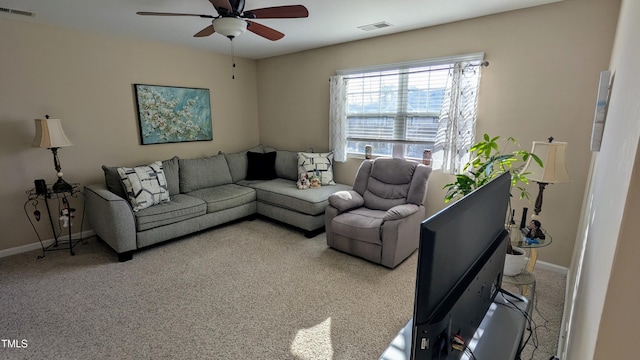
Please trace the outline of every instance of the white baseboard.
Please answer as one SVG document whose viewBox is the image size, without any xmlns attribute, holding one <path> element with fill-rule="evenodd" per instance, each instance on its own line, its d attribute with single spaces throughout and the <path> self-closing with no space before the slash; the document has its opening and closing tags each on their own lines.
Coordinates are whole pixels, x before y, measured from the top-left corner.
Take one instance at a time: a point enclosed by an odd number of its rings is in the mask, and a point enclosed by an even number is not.
<svg viewBox="0 0 640 360">
<path fill-rule="evenodd" d="M 50 239 L 46 240 L 43 240 L 42 245 L 40 242 L 36 242 L 29 244 L 7 249 L 3 250 L 0 250 L 0 258 L 14 255 L 30 251 L 42 249 L 42 246 L 46 247 L 50 245 L 54 242 L 54 239 Z M 74 240 L 82 238 L 85 239 L 95 236 L 95 232 L 92 230 L 88 230 L 80 233 L 75 233 L 71 235 Z M 63 235 L 57 238 L 60 241 L 65 241 L 69 239 L 69 235 Z"/>
<path fill-rule="evenodd" d="M 568 271 L 568 268 L 554 264 L 542 261 L 537 261 L 536 264 L 536 268 L 539 268 L 567 275 Z"/>
</svg>

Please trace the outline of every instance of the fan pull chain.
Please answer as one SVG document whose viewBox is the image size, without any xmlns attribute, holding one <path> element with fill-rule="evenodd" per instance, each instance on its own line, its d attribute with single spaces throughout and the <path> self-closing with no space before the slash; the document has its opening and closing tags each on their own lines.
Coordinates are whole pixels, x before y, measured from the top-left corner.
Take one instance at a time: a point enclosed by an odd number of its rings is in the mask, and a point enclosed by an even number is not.
<svg viewBox="0 0 640 360">
<path fill-rule="evenodd" d="M 235 66 L 236 68 L 235 59 L 235 54 L 233 40 L 231 39 L 231 51 L 232 69 L 232 79 L 235 79 Z"/>
</svg>

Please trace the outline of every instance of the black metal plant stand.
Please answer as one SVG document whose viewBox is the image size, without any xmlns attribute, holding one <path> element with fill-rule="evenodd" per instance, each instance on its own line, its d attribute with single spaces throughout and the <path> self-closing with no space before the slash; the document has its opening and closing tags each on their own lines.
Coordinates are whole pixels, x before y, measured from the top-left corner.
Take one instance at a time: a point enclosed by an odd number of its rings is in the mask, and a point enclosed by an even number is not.
<svg viewBox="0 0 640 360">
<path fill-rule="evenodd" d="M 71 208 L 69 201 L 72 198 L 78 198 L 79 195 L 83 195 L 79 184 L 73 184 L 68 188 L 61 191 L 50 186 L 47 186 L 46 193 L 42 192 L 37 192 L 35 188 L 27 191 L 28 199 L 24 205 L 24 210 L 27 217 L 38 238 L 42 248 L 42 255 L 37 256 L 38 260 L 44 258 L 46 251 L 69 250 L 70 254 L 75 256 L 74 247 L 80 243 L 85 243 L 82 234 L 83 225 L 84 209 L 80 215 L 80 235 L 74 239 L 72 232 L 72 221 L 75 209 Z M 54 239 L 53 243 L 46 246 L 33 221 L 32 217 L 39 222 L 41 215 L 37 207 L 40 201 L 44 201 L 50 226 L 52 230 Z M 51 200 L 56 200 L 58 206 L 58 211 L 61 215 L 59 221 L 58 232 L 52 216 L 52 211 L 50 203 Z M 66 227 L 68 232 L 68 239 L 64 240 L 60 239 L 63 227 Z M 31 215 L 27 209 L 30 204 L 35 209 Z M 63 222 L 64 226 L 60 226 L 60 222 Z"/>
</svg>

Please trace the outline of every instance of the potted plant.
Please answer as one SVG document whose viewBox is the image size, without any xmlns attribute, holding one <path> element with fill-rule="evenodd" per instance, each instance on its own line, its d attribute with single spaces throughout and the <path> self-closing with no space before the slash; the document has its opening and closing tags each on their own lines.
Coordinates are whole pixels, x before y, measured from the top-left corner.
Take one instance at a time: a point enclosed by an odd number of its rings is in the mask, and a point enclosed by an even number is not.
<svg viewBox="0 0 640 360">
<path fill-rule="evenodd" d="M 462 174 L 457 174 L 454 182 L 444 185 L 443 189 L 447 190 L 444 201 L 447 203 L 454 199 L 462 197 L 467 194 L 487 183 L 499 175 L 507 171 L 511 172 L 512 187 L 515 187 L 519 192 L 520 199 L 525 198 L 529 199 L 529 194 L 527 189 L 523 186 L 529 183 L 528 176 L 530 172 L 520 172 L 531 156 L 539 166 L 543 166 L 541 159 L 536 155 L 528 151 L 520 149 L 518 144 L 512 136 L 504 140 L 505 148 L 511 143 L 519 148 L 510 152 L 502 152 L 498 143 L 500 136 L 491 138 L 488 134 L 484 134 L 483 140 L 473 145 L 470 149 L 470 161 L 464 165 Z"/>
<path fill-rule="evenodd" d="M 462 174 L 457 174 L 454 182 L 444 185 L 443 189 L 447 190 L 444 201 L 447 203 L 453 200 L 464 196 L 487 183 L 496 177 L 507 171 L 511 173 L 511 188 L 517 190 L 520 199 L 525 198 L 529 201 L 529 194 L 525 186 L 529 183 L 528 172 L 520 172 L 531 157 L 541 168 L 543 165 L 542 160 L 536 155 L 528 151 L 521 149 L 513 137 L 509 137 L 503 140 L 504 145 L 501 150 L 499 143 L 501 136 L 491 137 L 484 133 L 483 140 L 473 145 L 469 150 L 470 160 L 464 165 Z M 518 248 L 514 249 L 509 241 L 506 254 L 513 255 L 519 255 L 517 260 L 520 265 L 516 264 L 512 266 L 518 270 L 509 270 L 505 264 L 505 275 L 516 275 L 524 265 L 524 250 Z M 511 143 L 517 149 L 510 151 L 506 150 Z M 514 223 L 512 217 L 509 226 Z M 511 208 L 511 200 L 508 207 Z"/>
<path fill-rule="evenodd" d="M 517 247 L 512 247 L 509 243 L 507 250 L 503 271 L 503 275 L 508 276 L 514 276 L 520 274 L 526 263 L 525 250 L 521 248 Z"/>
</svg>

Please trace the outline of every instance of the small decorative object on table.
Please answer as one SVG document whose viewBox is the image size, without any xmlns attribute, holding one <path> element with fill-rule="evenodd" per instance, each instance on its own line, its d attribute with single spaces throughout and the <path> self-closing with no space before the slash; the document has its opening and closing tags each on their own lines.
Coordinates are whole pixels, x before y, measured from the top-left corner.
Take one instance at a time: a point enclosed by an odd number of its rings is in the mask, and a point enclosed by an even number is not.
<svg viewBox="0 0 640 360">
<path fill-rule="evenodd" d="M 527 227 L 528 230 L 524 241 L 528 244 L 539 244 L 539 239 L 544 240 L 546 237 L 544 233 L 541 229 L 541 225 L 540 221 L 534 219 L 530 221 Z"/>
<path fill-rule="evenodd" d="M 427 149 L 426 148 L 423 152 L 423 164 L 426 165 L 431 165 L 432 151 Z"/>
<path fill-rule="evenodd" d="M 372 146 L 370 145 L 365 145 L 365 158 L 367 159 L 371 159 L 372 157 Z"/>
</svg>

